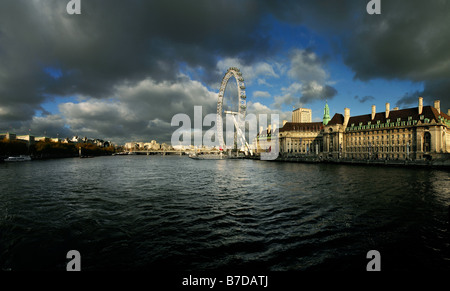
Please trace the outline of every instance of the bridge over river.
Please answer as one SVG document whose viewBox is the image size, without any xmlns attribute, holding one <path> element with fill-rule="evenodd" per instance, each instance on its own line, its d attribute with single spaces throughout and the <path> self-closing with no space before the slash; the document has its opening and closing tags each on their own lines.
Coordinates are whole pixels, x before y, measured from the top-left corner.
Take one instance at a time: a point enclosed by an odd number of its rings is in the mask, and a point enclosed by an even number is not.
<svg viewBox="0 0 450 291">
<path fill-rule="evenodd" d="M 188 155 L 195 152 L 196 153 L 204 153 L 208 154 L 215 153 L 219 153 L 219 151 L 217 150 L 202 150 L 198 151 L 188 150 L 155 150 L 151 151 L 143 150 L 136 150 L 132 151 L 127 151 L 119 153 L 116 153 L 116 155 Z"/>
</svg>

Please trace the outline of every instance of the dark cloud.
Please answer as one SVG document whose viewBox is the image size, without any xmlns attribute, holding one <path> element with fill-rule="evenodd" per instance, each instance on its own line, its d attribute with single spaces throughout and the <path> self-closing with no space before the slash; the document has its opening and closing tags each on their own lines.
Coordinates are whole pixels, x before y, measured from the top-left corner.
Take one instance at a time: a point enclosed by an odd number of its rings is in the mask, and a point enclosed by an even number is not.
<svg viewBox="0 0 450 291">
<path fill-rule="evenodd" d="M 408 92 L 398 103 L 405 104 L 410 101 L 415 104 L 419 94 L 431 104 L 433 100 L 440 99 L 442 105 L 450 107 L 450 37 L 450 2 L 439 0 L 424 1 L 418 0 L 405 1 L 401 0 L 382 1 L 381 15 L 370 15 L 366 13 L 366 5 L 368 1 L 293 1 L 273 2 L 268 4 L 272 13 L 282 21 L 306 25 L 311 29 L 329 36 L 335 51 L 336 55 L 342 55 L 345 63 L 354 73 L 354 78 L 363 81 L 375 79 L 400 80 L 407 80 L 424 83 L 424 92 Z"/>
<path fill-rule="evenodd" d="M 445 1 L 403 1 L 397 0 L 383 1 L 381 15 L 370 16 L 365 11 L 366 1 L 303 1 L 299 0 L 277 1 L 238 1 L 218 0 L 186 1 L 182 0 L 154 1 L 92 0 L 82 2 L 82 15 L 67 15 L 66 10 L 67 1 L 53 0 L 8 0 L 0 2 L 0 128 L 25 128 L 33 125 L 39 128 L 52 118 L 55 124 L 61 124 L 62 119 L 72 123 L 74 131 L 128 135 L 130 130 L 143 125 L 121 115 L 123 123 L 111 129 L 103 119 L 103 112 L 91 117 L 91 125 L 80 121 L 85 111 L 65 111 L 60 121 L 46 111 L 40 120 L 35 118 L 37 111 L 44 111 L 42 105 L 46 100 L 60 96 L 83 96 L 107 104 L 105 100 L 112 97 L 123 107 L 135 111 L 136 116 L 144 117 L 144 112 L 148 109 L 145 125 L 147 135 L 157 130 L 148 122 L 169 122 L 168 117 L 180 111 L 180 106 L 190 106 L 194 104 L 190 98 L 185 102 L 172 93 L 152 90 L 134 94 L 123 94 L 130 99 L 121 99 L 117 94 L 126 87 L 138 89 L 144 79 L 152 83 L 155 90 L 160 83 L 170 87 L 180 79 L 180 66 L 185 66 L 197 72 L 197 77 L 205 84 L 216 86 L 223 74 L 217 70 L 218 59 L 240 59 L 242 66 L 250 67 L 276 53 L 277 46 L 270 43 L 264 22 L 265 17 L 272 16 L 279 21 L 296 25 L 300 24 L 329 38 L 335 45 L 336 52 L 353 71 L 355 79 L 366 80 L 378 78 L 424 82 L 424 92 L 410 92 L 411 97 L 419 94 L 429 101 L 439 98 L 444 106 L 449 106 L 450 49 L 450 4 Z M 290 78 L 302 84 L 300 95 L 282 96 L 286 100 L 299 96 L 301 102 L 306 103 L 319 99 L 330 99 L 337 94 L 337 90 L 327 83 L 328 75 L 324 68 L 325 60 L 306 49 L 291 57 Z M 410 95 L 405 95 L 398 103 L 410 102 Z M 120 109 L 107 107 L 111 116 Z M 95 101 L 89 100 L 85 106 L 94 106 Z M 48 68 L 52 68 L 59 73 L 53 76 Z M 213 110 L 214 105 L 209 105 L 208 110 Z"/>
<path fill-rule="evenodd" d="M 202 119 L 207 114 L 216 112 L 217 100 L 216 94 L 209 91 L 199 82 L 184 78 L 180 78 L 175 82 L 164 81 L 160 83 L 148 78 L 135 85 L 125 84 L 117 87 L 114 101 L 93 99 L 78 103 L 65 103 L 60 105 L 60 110 L 65 117 L 73 132 L 78 135 L 95 136 L 107 136 L 123 143 L 130 139 L 137 141 L 156 139 L 163 142 L 170 141 L 171 132 L 177 128 L 170 125 L 172 117 L 177 113 L 187 114 L 193 122 L 194 118 L 194 106 L 202 106 Z"/>
<path fill-rule="evenodd" d="M 303 86 L 302 91 L 302 95 L 300 99 L 300 102 L 305 104 L 310 103 L 317 100 L 324 100 L 331 99 L 335 96 L 337 95 L 337 90 L 331 86 L 327 85 L 322 86 L 315 83 L 314 81 Z"/>
<path fill-rule="evenodd" d="M 416 81 L 425 81 L 450 75 L 450 67 L 448 63 L 450 59 L 450 39 L 445 36 L 450 34 L 450 4 L 446 1 L 401 1 L 395 0 L 383 2 L 382 14 L 375 17 L 368 15 L 360 19 L 355 32 L 347 41 L 348 50 L 345 57 L 346 62 L 355 72 L 355 78 L 366 80 L 374 78 L 406 79 Z"/>
<path fill-rule="evenodd" d="M 434 105 L 434 100 L 440 100 L 441 111 L 442 110 L 447 113 L 447 109 L 450 109 L 450 83 L 448 79 L 442 79 L 440 80 L 426 81 L 424 84 L 424 89 L 413 92 L 409 92 L 402 96 L 397 103 L 397 106 L 404 106 L 408 105 L 417 106 L 418 97 L 424 97 L 424 105 Z"/>
<path fill-rule="evenodd" d="M 361 103 L 364 103 L 371 100 L 375 100 L 376 99 L 372 96 L 366 96 L 362 97 L 356 96 L 353 98 L 357 100 Z"/>
<path fill-rule="evenodd" d="M 448 36 L 450 32 L 450 2 L 437 0 L 427 1 L 406 1 L 392 0 L 382 2 L 382 14 L 374 16 L 365 15 L 356 22 L 354 32 L 346 37 L 344 41 L 344 56 L 345 62 L 354 72 L 354 78 L 362 80 L 368 80 L 377 78 L 395 80 L 409 80 L 425 83 L 423 92 L 410 92 L 398 101 L 398 105 L 413 103 L 416 104 L 418 95 L 422 96 L 431 103 L 434 99 L 440 99 L 445 106 L 450 106 L 450 40 Z"/>
<path fill-rule="evenodd" d="M 113 90 L 115 84 L 122 81 L 139 81 L 148 76 L 157 81 L 168 80 L 175 80 L 179 70 L 179 64 L 184 63 L 192 67 L 199 67 L 212 74 L 205 74 L 205 78 L 221 78 L 215 71 L 217 56 L 225 57 L 239 57 L 250 64 L 271 52 L 267 35 L 261 32 L 261 19 L 271 13 L 280 19 L 295 22 L 310 18 L 309 14 L 325 15 L 334 11 L 336 17 L 342 17 L 340 13 L 346 11 L 346 3 L 337 5 L 333 1 L 326 4 L 311 5 L 309 1 L 292 1 L 274 5 L 273 1 L 206 1 L 151 1 L 93 0 L 82 2 L 82 15 L 67 15 L 65 1 L 49 0 L 33 1 L 20 0 L 1 2 L 0 7 L 0 59 L 2 70 L 7 71 L 11 80 L 35 80 L 36 84 L 31 84 L 26 95 L 36 97 L 39 89 L 53 95 L 63 95 L 80 94 L 96 98 L 107 97 Z M 48 66 L 58 68 L 62 75 L 57 79 L 50 78 L 44 70 Z M 20 76 L 20 72 L 27 72 L 30 76 Z M 35 104 L 39 104 L 41 100 L 36 100 Z"/>
<path fill-rule="evenodd" d="M 181 62 L 193 67 L 201 67 L 214 74 L 217 54 L 223 57 L 245 54 L 252 56 L 255 48 L 262 53 L 267 45 L 263 36 L 251 34 L 258 28 L 261 15 L 260 6 L 254 1 L 240 2 L 236 10 L 236 3 L 228 1 L 130 1 L 114 0 L 106 1 L 98 0 L 82 1 L 82 15 L 67 15 L 66 10 L 66 2 L 53 0 L 31 1 L 3 1 L 0 5 L 0 91 L 2 104 L 10 102 L 20 107 L 21 102 L 37 107 L 46 97 L 42 94 L 57 95 L 79 94 L 96 98 L 108 97 L 120 82 L 138 82 L 148 76 L 157 81 L 175 80 L 179 72 L 179 66 Z M 59 69 L 62 74 L 57 79 L 50 77 L 45 68 L 49 66 Z"/>
<path fill-rule="evenodd" d="M 416 91 L 414 92 L 409 92 L 404 95 L 397 101 L 396 105 L 397 107 L 401 107 L 411 105 L 416 103 L 418 99 L 418 97 L 422 97 L 420 91 Z"/>
</svg>

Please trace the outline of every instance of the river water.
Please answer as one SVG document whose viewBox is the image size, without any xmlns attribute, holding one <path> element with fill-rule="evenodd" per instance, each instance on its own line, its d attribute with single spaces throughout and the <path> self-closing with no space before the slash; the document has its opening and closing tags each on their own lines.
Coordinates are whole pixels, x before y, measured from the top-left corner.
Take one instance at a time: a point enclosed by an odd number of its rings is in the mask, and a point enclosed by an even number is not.
<svg viewBox="0 0 450 291">
<path fill-rule="evenodd" d="M 68 250 L 76 250 L 80 253 L 82 270 L 245 271 L 281 271 L 332 270 L 365 271 L 370 260 L 365 257 L 369 250 L 378 250 L 381 257 L 381 270 L 450 270 L 449 232 L 450 172 L 441 170 L 345 165 L 289 163 L 249 160 L 192 160 L 185 156 L 109 156 L 86 159 L 66 159 L 0 164 L 0 266 L 2 270 L 66 270 Z"/>
</svg>

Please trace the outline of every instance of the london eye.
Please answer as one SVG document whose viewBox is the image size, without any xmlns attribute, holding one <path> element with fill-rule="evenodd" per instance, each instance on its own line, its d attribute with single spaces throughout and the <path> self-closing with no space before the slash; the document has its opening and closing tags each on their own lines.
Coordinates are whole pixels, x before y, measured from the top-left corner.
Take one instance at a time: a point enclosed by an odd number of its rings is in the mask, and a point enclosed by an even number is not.
<svg viewBox="0 0 450 291">
<path fill-rule="evenodd" d="M 236 129 L 235 136 L 235 140 L 236 146 L 239 141 L 242 151 L 244 151 L 246 155 L 249 151 L 251 155 L 252 153 L 249 148 L 248 144 L 245 140 L 245 136 L 243 132 L 244 128 L 244 124 L 247 106 L 246 103 L 246 99 L 245 86 L 244 79 L 240 70 L 236 67 L 230 67 L 225 74 L 222 80 L 218 96 L 217 111 L 217 136 L 219 143 L 221 149 L 230 148 L 230 146 L 226 146 L 223 135 L 223 117 L 221 113 L 230 114 L 233 120 Z M 223 111 L 223 103 L 225 91 L 228 83 L 232 76 L 236 81 L 238 93 L 238 100 L 237 111 Z"/>
</svg>

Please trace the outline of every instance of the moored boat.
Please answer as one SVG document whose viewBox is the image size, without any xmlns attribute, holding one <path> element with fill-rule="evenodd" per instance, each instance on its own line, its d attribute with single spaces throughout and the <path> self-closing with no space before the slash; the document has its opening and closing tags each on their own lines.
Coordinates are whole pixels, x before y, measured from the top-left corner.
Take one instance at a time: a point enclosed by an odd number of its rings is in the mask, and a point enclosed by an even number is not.
<svg viewBox="0 0 450 291">
<path fill-rule="evenodd" d="M 31 161 L 31 157 L 29 156 L 22 155 L 18 156 L 11 156 L 3 160 L 6 162 L 18 162 L 27 161 Z"/>
</svg>

